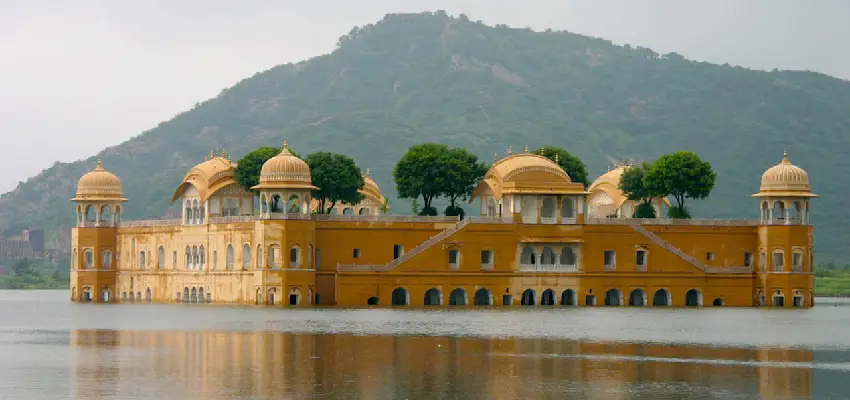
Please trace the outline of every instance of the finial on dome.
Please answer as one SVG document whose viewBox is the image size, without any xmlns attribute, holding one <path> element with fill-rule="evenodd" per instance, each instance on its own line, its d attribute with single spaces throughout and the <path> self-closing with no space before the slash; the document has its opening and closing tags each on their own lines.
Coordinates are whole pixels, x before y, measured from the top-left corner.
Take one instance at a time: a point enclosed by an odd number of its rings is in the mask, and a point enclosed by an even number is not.
<svg viewBox="0 0 850 400">
<path fill-rule="evenodd" d="M 367 167 L 366 174 L 367 176 L 370 175 L 370 169 L 371 168 Z"/>
<path fill-rule="evenodd" d="M 96 170 L 102 170 L 105 168 L 103 168 L 101 159 L 98 159 L 97 162 Z"/>
<path fill-rule="evenodd" d="M 498 157 L 497 152 L 494 152 L 494 156 L 493 159 L 494 163 L 498 161 Z"/>
<path fill-rule="evenodd" d="M 512 155 L 512 146 L 509 146 L 508 149 L 508 155 Z"/>
<path fill-rule="evenodd" d="M 787 149 L 784 149 L 783 152 L 783 158 L 782 163 L 785 164 L 790 164 L 790 162 L 788 158 L 788 154 Z"/>
<path fill-rule="evenodd" d="M 554 158 L 555 163 L 559 163 L 559 153 L 556 152 Z"/>
<path fill-rule="evenodd" d="M 529 151 L 528 145 L 526 143 L 525 148 L 526 149 L 524 149 L 527 154 Z"/>
<path fill-rule="evenodd" d="M 283 144 L 283 148 L 284 150 L 288 149 L 288 140 L 286 139 L 285 138 Z"/>
</svg>

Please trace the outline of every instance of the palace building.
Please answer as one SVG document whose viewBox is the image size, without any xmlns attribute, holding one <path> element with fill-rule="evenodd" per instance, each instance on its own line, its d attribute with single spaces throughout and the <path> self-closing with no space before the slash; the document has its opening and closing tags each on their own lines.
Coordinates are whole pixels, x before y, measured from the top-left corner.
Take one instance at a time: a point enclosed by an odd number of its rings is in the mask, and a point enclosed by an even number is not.
<svg viewBox="0 0 850 400">
<path fill-rule="evenodd" d="M 758 220 L 630 219 L 635 206 L 617 187 L 621 173 L 632 166 L 625 162 L 597 179 L 585 190 L 550 159 L 526 152 L 497 159 L 471 195 L 481 204 L 480 215 L 463 218 L 389 215 L 379 187 L 366 173 L 361 204 L 337 204 L 330 214 L 317 214 L 310 168 L 284 146 L 283 151 L 263 164 L 259 184 L 248 192 L 234 178 L 235 164 L 223 155 L 214 155 L 189 171 L 170 201 L 181 204 L 183 218 L 136 221 L 121 220 L 125 205 L 120 179 L 100 165 L 80 179 L 76 195 L 77 225 L 72 236 L 71 300 L 83 302 L 164 302 L 260 304 L 271 306 L 325 305 L 354 306 L 692 306 L 813 307 L 813 228 L 809 222 L 809 202 L 814 198 L 806 171 L 790 163 L 787 156 L 764 173 L 752 208 L 760 210 Z M 659 212 L 669 203 L 660 199 L 652 204 Z"/>
</svg>

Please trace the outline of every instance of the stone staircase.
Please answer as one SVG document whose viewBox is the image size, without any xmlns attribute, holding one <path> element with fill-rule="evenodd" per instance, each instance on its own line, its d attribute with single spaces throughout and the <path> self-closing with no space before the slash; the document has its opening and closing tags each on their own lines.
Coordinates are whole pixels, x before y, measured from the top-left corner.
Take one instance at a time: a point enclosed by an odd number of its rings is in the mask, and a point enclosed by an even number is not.
<svg viewBox="0 0 850 400">
<path fill-rule="evenodd" d="M 462 229 L 470 223 L 470 218 L 465 218 L 451 227 L 444 230 L 415 247 L 401 256 L 391 261 L 379 269 L 382 271 L 387 271 L 391 270 L 402 263 L 407 261 L 426 250 L 432 247 Z"/>
<path fill-rule="evenodd" d="M 707 272 L 707 268 L 701 261 L 679 249 L 660 237 L 645 228 L 637 221 L 628 221 L 627 223 L 632 229 L 651 240 L 654 243 L 699 269 L 704 272 Z"/>
</svg>

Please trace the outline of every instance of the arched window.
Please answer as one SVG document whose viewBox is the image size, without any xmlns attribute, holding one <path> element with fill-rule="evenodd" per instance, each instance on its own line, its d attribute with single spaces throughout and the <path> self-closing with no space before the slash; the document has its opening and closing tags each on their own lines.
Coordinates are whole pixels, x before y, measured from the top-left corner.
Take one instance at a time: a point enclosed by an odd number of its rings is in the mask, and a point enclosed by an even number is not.
<svg viewBox="0 0 850 400">
<path fill-rule="evenodd" d="M 550 197 L 544 197 L 542 201 L 541 208 L 541 219 L 543 223 L 554 223 L 556 214 L 556 203 L 554 198 Z"/>
<path fill-rule="evenodd" d="M 93 250 L 91 249 L 85 249 L 83 253 L 83 257 L 84 269 L 92 269 L 94 266 L 94 257 Z"/>
<path fill-rule="evenodd" d="M 199 264 L 201 268 L 201 269 L 205 269 L 206 265 L 206 257 L 205 248 L 202 244 L 199 248 Z"/>
<path fill-rule="evenodd" d="M 289 206 L 287 212 L 290 213 L 298 213 L 300 210 L 300 199 L 298 195 L 294 194 L 290 196 L 289 201 L 288 200 Z"/>
<path fill-rule="evenodd" d="M 784 251 L 778 249 L 773 251 L 773 260 L 774 272 L 782 272 L 784 269 Z"/>
<path fill-rule="evenodd" d="M 112 267 L 112 252 L 109 250 L 104 250 L 102 253 L 102 268 L 107 269 L 111 269 Z"/>
<path fill-rule="evenodd" d="M 185 252 L 185 268 L 188 270 L 192 269 L 192 260 L 191 247 L 187 245 Z"/>
<path fill-rule="evenodd" d="M 212 268 L 213 270 L 217 268 L 217 250 L 214 250 L 213 253 L 212 264 Z"/>
<path fill-rule="evenodd" d="M 100 214 L 100 219 L 101 223 L 111 223 L 112 221 L 112 215 L 111 208 L 109 205 L 105 205 L 101 207 Z"/>
<path fill-rule="evenodd" d="M 359 209 L 358 214 L 361 215 L 370 215 L 370 209 L 367 207 L 363 207 Z"/>
<path fill-rule="evenodd" d="M 198 268 L 200 264 L 200 257 L 197 246 L 193 246 L 192 249 L 192 263 L 193 269 L 198 269 Z"/>
<path fill-rule="evenodd" d="M 354 215 L 355 212 L 353 207 L 345 207 L 343 210 L 343 215 Z"/>
<path fill-rule="evenodd" d="M 275 194 L 271 196 L 269 207 L 271 213 L 279 213 L 283 212 L 283 207 L 282 203 L 281 196 L 280 194 Z"/>
<path fill-rule="evenodd" d="M 89 205 L 87 205 L 85 209 L 85 221 L 88 222 L 94 223 L 96 220 L 96 212 L 93 206 Z"/>
<path fill-rule="evenodd" d="M 184 218 L 184 223 L 187 224 L 191 224 L 193 216 L 191 201 L 187 199 L 185 203 Z"/>
<path fill-rule="evenodd" d="M 227 270 L 231 270 L 233 269 L 234 259 L 234 250 L 232 244 L 228 244 L 227 248 L 226 259 L 226 268 Z"/>
<path fill-rule="evenodd" d="M 199 223 L 201 223 L 201 224 L 205 223 L 205 215 L 206 211 L 205 204 L 201 203 L 199 209 Z"/>
<path fill-rule="evenodd" d="M 177 252 L 178 251 L 174 250 L 172 256 L 172 269 L 176 269 L 177 267 Z"/>
<path fill-rule="evenodd" d="M 250 269 L 251 261 L 251 250 L 249 244 L 244 244 L 243 248 L 242 261 L 242 266 L 244 270 L 246 270 Z"/>
<path fill-rule="evenodd" d="M 561 213 L 561 217 L 566 219 L 575 217 L 575 212 L 573 202 L 574 204 L 574 199 L 570 197 L 562 197 Z"/>
<path fill-rule="evenodd" d="M 307 257 L 307 261 L 306 266 L 309 269 L 314 269 L 312 259 L 313 259 L 312 254 L 313 256 L 313 247 L 312 245 L 308 245 Z"/>
<path fill-rule="evenodd" d="M 792 259 L 792 272 L 803 272 L 803 265 L 804 255 L 803 250 L 799 249 L 793 250 Z"/>
<path fill-rule="evenodd" d="M 275 244 L 269 246 L 269 268 L 276 269 L 280 269 L 281 265 L 280 246 Z"/>
<path fill-rule="evenodd" d="M 73 249 L 72 260 L 72 270 L 77 270 L 78 266 L 78 256 L 77 249 Z"/>
<path fill-rule="evenodd" d="M 262 214 L 264 214 L 268 212 L 268 205 L 265 194 L 261 194 L 260 197 L 260 209 Z M 262 293 L 258 294 L 261 295 L 261 294 Z"/>
<path fill-rule="evenodd" d="M 198 202 L 198 200 L 193 200 L 192 205 L 192 210 L 193 214 L 192 223 L 194 224 L 198 224 L 200 220 L 200 212 Z"/>
<path fill-rule="evenodd" d="M 257 262 L 256 267 L 257 265 L 257 269 L 262 269 L 263 265 L 263 253 L 262 248 L 260 244 L 258 244 L 257 247 L 257 254 L 256 258 Z"/>
<path fill-rule="evenodd" d="M 138 268 L 140 269 L 144 269 L 146 264 L 146 256 L 144 251 L 140 251 L 138 257 Z"/>
<path fill-rule="evenodd" d="M 159 270 L 160 269 L 164 269 L 165 267 L 165 249 L 163 246 L 159 246 L 158 250 L 157 261 Z"/>
<path fill-rule="evenodd" d="M 301 264 L 300 247 L 296 246 L 291 246 L 289 253 L 289 268 L 300 268 Z"/>
</svg>

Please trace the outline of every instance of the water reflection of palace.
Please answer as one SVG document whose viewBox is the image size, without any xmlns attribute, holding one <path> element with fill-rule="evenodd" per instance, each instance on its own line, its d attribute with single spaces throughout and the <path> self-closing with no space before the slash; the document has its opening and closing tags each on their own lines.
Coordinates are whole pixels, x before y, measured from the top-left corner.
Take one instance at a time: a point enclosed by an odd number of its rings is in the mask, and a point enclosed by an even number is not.
<svg viewBox="0 0 850 400">
<path fill-rule="evenodd" d="M 678 398 L 725 398 L 732 397 L 789 398 L 810 398 L 812 389 L 812 369 L 795 363 L 812 363 L 812 351 L 797 349 L 764 349 L 718 348 L 671 345 L 606 343 L 558 340 L 323 335 L 259 332 L 73 330 L 72 390 L 76 398 L 125 397 L 202 398 L 357 398 L 368 399 L 403 398 L 562 399 L 566 395 L 595 399 L 661 398 L 666 395 Z"/>
</svg>

